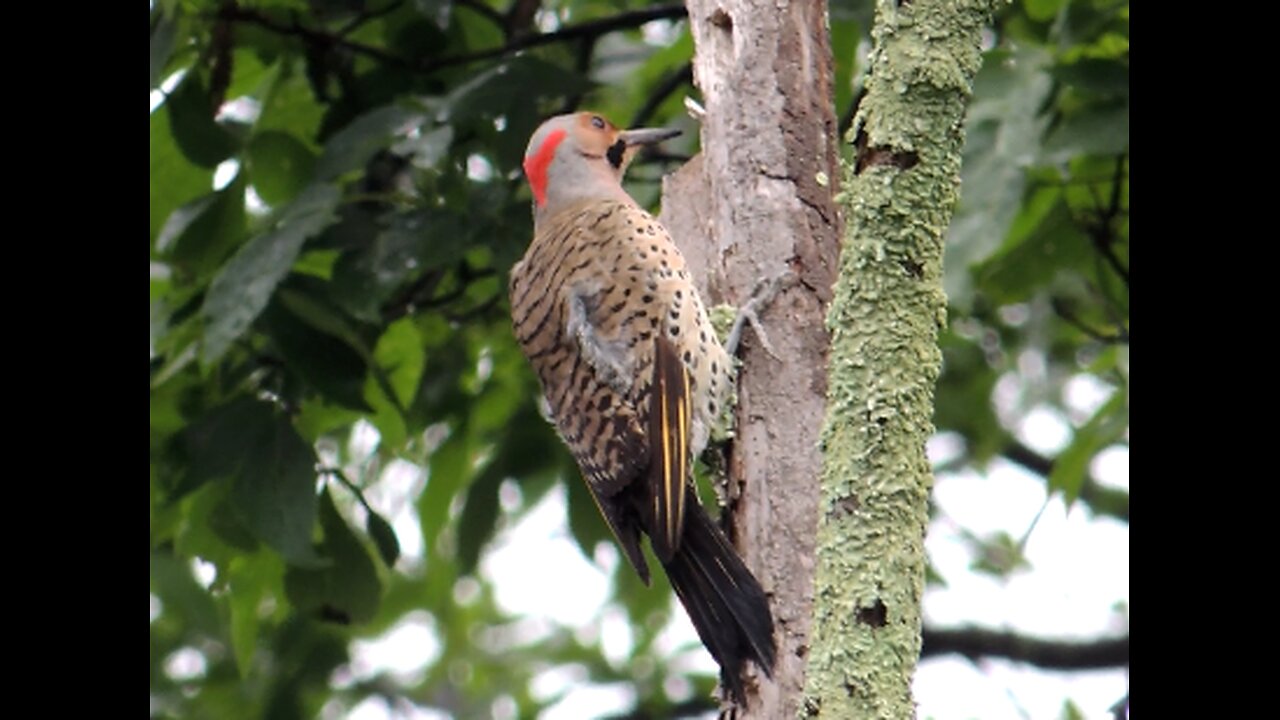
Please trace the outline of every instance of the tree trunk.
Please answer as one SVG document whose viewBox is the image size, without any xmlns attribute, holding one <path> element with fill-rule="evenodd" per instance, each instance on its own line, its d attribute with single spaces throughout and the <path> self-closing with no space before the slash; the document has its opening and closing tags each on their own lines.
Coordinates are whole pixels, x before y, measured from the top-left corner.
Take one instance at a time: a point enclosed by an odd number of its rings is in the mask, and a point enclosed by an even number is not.
<svg viewBox="0 0 1280 720">
<path fill-rule="evenodd" d="M 869 81 L 850 135 L 857 151 L 853 168 L 846 168 L 843 201 L 848 226 L 828 322 L 832 332 L 829 408 L 822 435 L 823 455 L 813 636 L 804 701 L 805 716 L 831 718 L 914 718 L 911 682 L 919 655 L 925 562 L 923 542 L 932 477 L 924 446 L 932 431 L 933 389 L 941 367 L 937 336 L 947 317 L 942 282 L 943 239 L 958 193 L 963 114 L 980 60 L 981 32 L 991 13 L 990 0 L 878 0 Z"/>
<path fill-rule="evenodd" d="M 735 441 L 729 457 L 726 520 L 731 537 L 770 596 L 780 648 L 772 682 L 760 677 L 743 717 L 794 718 L 801 697 L 812 607 L 813 560 L 820 464 L 819 431 L 826 395 L 825 359 L 829 341 L 823 322 L 832 287 L 839 242 L 839 221 L 831 186 L 837 168 L 836 125 L 832 104 L 832 66 L 825 3 L 820 0 L 687 0 L 695 46 L 694 75 L 705 105 L 701 141 L 702 153 L 664 183 L 663 220 L 682 249 L 696 278 L 706 281 L 712 302 L 745 303 L 760 282 L 790 273 L 792 279 L 760 315 L 775 358 L 748 329 L 742 350 Z"/>
</svg>

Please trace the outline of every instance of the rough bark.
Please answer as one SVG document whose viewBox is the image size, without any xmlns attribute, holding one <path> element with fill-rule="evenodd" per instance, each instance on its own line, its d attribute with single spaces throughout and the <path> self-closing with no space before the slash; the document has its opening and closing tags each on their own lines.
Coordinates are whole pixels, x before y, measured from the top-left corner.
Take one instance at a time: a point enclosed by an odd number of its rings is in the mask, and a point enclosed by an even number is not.
<svg viewBox="0 0 1280 720">
<path fill-rule="evenodd" d="M 831 187 L 837 165 L 831 58 L 825 3 L 820 0 L 687 0 L 695 46 L 694 75 L 706 110 L 701 137 L 703 152 L 664 184 L 663 220 L 686 255 L 696 277 L 706 279 L 712 300 L 742 305 L 760 282 L 789 272 L 793 278 L 761 315 L 776 358 L 770 355 L 749 330 L 742 349 L 735 440 L 729 456 L 728 531 L 771 599 L 780 655 L 772 682 L 760 675 L 743 717 L 794 718 L 799 706 L 811 614 L 814 540 L 820 463 L 818 439 L 826 392 L 825 361 L 829 338 L 822 322 L 832 287 L 839 240 L 838 216 Z"/>
<path fill-rule="evenodd" d="M 991 0 L 878 0 L 869 81 L 850 135 L 857 151 L 853 167 L 846 169 L 842 200 L 847 224 L 839 275 L 827 320 L 832 332 L 829 405 L 822 436 L 824 458 L 818 536 L 813 636 L 804 696 L 804 716 L 830 718 L 913 718 L 911 683 L 921 647 L 921 603 L 925 575 L 924 535 L 932 476 L 924 445 L 932 432 L 933 392 L 941 361 L 936 335 L 945 322 L 946 302 L 942 287 L 943 239 L 958 193 L 963 114 L 980 60 L 980 35 L 991 11 Z"/>
</svg>

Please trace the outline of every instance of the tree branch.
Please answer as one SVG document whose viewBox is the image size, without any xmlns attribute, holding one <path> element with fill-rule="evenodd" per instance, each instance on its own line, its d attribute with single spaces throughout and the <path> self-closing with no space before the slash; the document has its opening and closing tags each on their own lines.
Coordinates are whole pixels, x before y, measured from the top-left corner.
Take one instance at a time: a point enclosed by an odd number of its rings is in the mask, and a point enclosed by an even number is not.
<svg viewBox="0 0 1280 720">
<path fill-rule="evenodd" d="M 1124 178 L 1127 159 L 1127 153 L 1121 153 L 1117 158 L 1116 166 L 1112 179 L 1112 190 L 1109 202 L 1098 224 L 1106 231 L 1094 234 L 1094 245 L 1097 250 L 1122 280 L 1127 288 L 1129 285 L 1129 269 L 1123 265 L 1111 246 L 1111 224 L 1118 215 L 1122 212 L 1121 203 L 1122 194 L 1121 189 Z"/>
<path fill-rule="evenodd" d="M 338 31 L 337 36 L 345 36 L 357 29 L 366 22 L 391 13 L 398 9 L 404 4 L 404 0 L 394 0 L 381 8 L 374 10 L 365 10 L 361 12 Z"/>
<path fill-rule="evenodd" d="M 1030 664 L 1049 669 L 1076 670 L 1129 666 L 1129 636 L 1114 638 L 1102 638 L 1085 642 L 1047 640 L 1010 633 L 971 628 L 952 630 L 931 629 L 926 627 L 923 633 L 922 657 L 950 654 L 958 654 L 973 660 L 989 657 L 998 657 Z"/>
<path fill-rule="evenodd" d="M 577 40 L 593 41 L 600 36 L 615 31 L 634 28 L 655 20 L 683 18 L 688 14 L 683 5 L 665 5 L 619 13 L 609 17 L 568 26 L 550 33 L 517 36 L 501 46 L 426 62 L 416 63 L 381 48 L 346 39 L 339 34 L 304 26 L 295 19 L 287 23 L 276 20 L 259 11 L 230 4 L 221 10 L 221 17 L 227 20 L 253 24 L 283 35 L 299 37 L 314 44 L 337 47 L 393 65 L 422 73 L 431 73 L 447 68 L 509 55 L 524 49 L 562 42 Z M 477 3 L 466 6 L 481 12 Z"/>
<path fill-rule="evenodd" d="M 581 41 L 577 49 L 575 69 L 580 75 L 587 76 L 594 54 L 597 38 L 591 37 Z M 585 90 L 566 98 L 561 110 L 561 114 L 567 114 L 577 109 L 584 97 Z"/>
<path fill-rule="evenodd" d="M 1129 330 L 1117 321 L 1117 331 L 1113 333 L 1106 333 L 1089 325 L 1079 318 L 1071 309 L 1066 302 L 1059 298 L 1052 298 L 1051 303 L 1053 311 L 1061 319 L 1095 341 L 1105 344 L 1129 344 Z"/>
<path fill-rule="evenodd" d="M 506 19 L 502 14 L 481 0 L 454 0 L 458 6 L 466 8 L 474 12 L 490 21 L 506 33 L 507 32 Z"/>
<path fill-rule="evenodd" d="M 509 38 L 527 34 L 532 27 L 536 13 L 541 5 L 541 0 L 514 0 L 504 18 L 504 24 L 505 36 Z"/>
<path fill-rule="evenodd" d="M 506 292 L 504 290 L 496 293 L 486 300 L 467 310 L 455 313 L 445 311 L 444 314 L 447 319 L 452 322 L 462 323 L 486 315 L 496 308 L 502 299 L 506 297 Z"/>
<path fill-rule="evenodd" d="M 1126 492 L 1105 487 L 1087 474 L 1078 496 L 1097 515 L 1112 517 L 1125 523 L 1129 523 L 1129 496 Z M 1016 441 L 1011 441 L 1001 453 L 1004 458 L 1034 473 L 1047 478 L 1053 473 L 1054 461 L 1041 455 L 1025 445 Z"/>
<path fill-rule="evenodd" d="M 306 27 L 300 24 L 295 18 L 287 23 L 278 21 L 257 10 L 244 8 L 229 3 L 220 10 L 220 17 L 231 21 L 252 24 L 282 35 L 298 37 L 314 44 L 342 48 L 354 53 L 372 58 L 388 64 L 409 68 L 409 63 L 404 59 L 381 48 L 346 39 L 338 34 Z"/>
<path fill-rule="evenodd" d="M 646 102 L 633 117 L 629 127 L 641 127 L 650 119 L 660 105 L 674 92 L 679 88 L 692 82 L 692 63 L 690 62 L 664 79 L 654 90 Z"/>
<path fill-rule="evenodd" d="M 684 5 L 666 5 L 619 13 L 609 17 L 568 26 L 554 32 L 515 37 L 503 46 L 445 58 L 420 65 L 416 69 L 422 72 L 432 72 L 445 68 L 508 55 L 521 50 L 561 42 L 582 39 L 593 40 L 602 35 L 619 30 L 635 28 L 655 20 L 683 18 L 688 14 Z"/>
<path fill-rule="evenodd" d="M 665 709 L 661 715 L 655 715 L 642 709 L 638 709 L 625 714 L 609 716 L 602 720 L 655 720 L 659 718 L 670 719 L 704 717 L 718 708 L 709 698 L 701 697 L 694 697 Z"/>
</svg>

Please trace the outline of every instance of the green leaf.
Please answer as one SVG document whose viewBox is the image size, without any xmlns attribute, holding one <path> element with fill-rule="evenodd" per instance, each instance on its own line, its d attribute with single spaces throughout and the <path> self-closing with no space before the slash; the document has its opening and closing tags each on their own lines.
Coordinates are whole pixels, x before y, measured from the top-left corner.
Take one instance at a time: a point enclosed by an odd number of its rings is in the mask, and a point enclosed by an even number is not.
<svg viewBox="0 0 1280 720">
<path fill-rule="evenodd" d="M 331 185 L 312 185 L 282 211 L 272 230 L 251 240 L 226 264 L 210 286 L 202 311 L 206 321 L 205 341 L 201 355 L 202 366 L 208 367 L 215 363 L 266 307 L 277 285 L 287 272 L 307 239 L 317 234 L 333 222 L 335 209 L 340 197 L 338 189 Z"/>
<path fill-rule="evenodd" d="M 389 447 L 399 447 L 405 440 L 410 429 L 407 409 L 415 397 L 425 362 L 425 353 L 421 337 L 410 318 L 403 318 L 390 326 L 376 344 L 370 376 L 366 383 L 364 397 L 375 410 L 372 421 L 382 434 L 382 440 Z"/>
<path fill-rule="evenodd" d="M 228 601 L 230 610 L 230 632 L 232 648 L 241 680 L 247 679 L 256 647 L 259 625 L 257 614 L 257 605 L 259 597 L 242 592 L 230 596 Z"/>
<path fill-rule="evenodd" d="M 400 405 L 406 407 L 411 404 L 417 392 L 426 361 L 423 338 L 412 318 L 405 317 L 389 325 L 383 335 L 379 338 L 374 351 L 374 361 L 386 374 L 390 387 Z"/>
<path fill-rule="evenodd" d="M 212 190 L 212 171 L 193 165 L 179 150 L 171 132 L 170 111 L 167 105 L 163 105 L 150 115 L 150 238 L 153 244 L 167 218 L 178 207 Z"/>
<path fill-rule="evenodd" d="M 321 396 L 303 397 L 295 422 L 299 433 L 313 442 L 327 434 L 341 432 L 345 434 L 356 422 L 365 416 L 362 412 L 339 406 L 327 401 Z"/>
<path fill-rule="evenodd" d="M 501 168 L 516 167 L 523 156 L 524 149 L 538 122 L 537 114 L 528 112 L 530 97 L 560 97 L 586 92 L 591 83 L 578 74 L 527 55 L 504 61 L 476 75 L 445 97 L 439 115 L 444 121 L 454 124 L 505 117 L 507 121 L 507 128 L 498 136 L 495 154 Z"/>
<path fill-rule="evenodd" d="M 495 446 L 501 473 L 506 476 L 523 478 L 542 473 L 576 468 L 551 425 L 544 419 L 526 394 L 525 401 L 516 407 L 517 413 L 512 417 L 510 413 L 503 413 L 503 432 Z M 494 385 L 492 395 L 515 395 L 512 389 Z"/>
<path fill-rule="evenodd" d="M 853 81 L 857 67 L 857 48 L 862 39 L 861 24 L 855 20 L 831 18 L 830 23 L 830 35 L 835 68 L 834 86 L 835 106 L 838 114 L 844 114 L 851 104 L 853 96 Z"/>
<path fill-rule="evenodd" d="M 428 210 L 416 210 L 393 215 L 373 242 L 344 254 L 335 265 L 333 279 L 337 300 L 352 314 L 365 321 L 381 323 L 383 307 L 406 283 L 430 270 L 452 267 L 461 258 L 470 236 L 464 223 L 451 213 Z"/>
<path fill-rule="evenodd" d="M 339 251 L 330 249 L 317 249 L 313 250 L 305 250 L 293 265 L 293 272 L 314 277 L 324 281 L 332 278 L 335 265 L 340 256 Z"/>
<path fill-rule="evenodd" d="M 470 445 L 464 433 L 456 431 L 429 455 L 428 462 L 429 473 L 426 487 L 419 497 L 417 506 L 424 539 L 428 548 L 433 550 L 457 493 L 469 483 L 474 473 Z"/>
<path fill-rule="evenodd" d="M 1064 495 L 1064 500 L 1069 510 L 1077 497 L 1089 471 L 1089 464 L 1095 455 L 1122 437 L 1128 426 L 1128 413 L 1126 392 L 1116 391 L 1106 403 L 1082 426 L 1075 431 L 1070 445 L 1054 459 L 1053 469 L 1049 479 L 1049 492 L 1061 491 Z"/>
<path fill-rule="evenodd" d="M 159 16 L 152 24 L 150 31 L 150 89 L 154 89 L 160 84 L 165 68 L 172 53 L 176 38 L 178 25 L 177 20 L 172 14 L 157 10 L 154 14 Z"/>
<path fill-rule="evenodd" d="M 235 508 L 229 500 L 225 499 L 216 505 L 207 515 L 208 529 L 229 547 L 245 552 L 255 552 L 261 545 L 257 539 L 247 527 Z"/>
<path fill-rule="evenodd" d="M 981 538 L 966 531 L 965 536 L 977 556 L 971 564 L 971 568 L 977 571 L 1004 578 L 1019 570 L 1024 570 L 1031 567 L 1025 556 L 1023 544 L 1004 531 L 997 531 Z"/>
<path fill-rule="evenodd" d="M 282 305 L 308 325 L 318 331 L 341 341 L 366 361 L 372 361 L 372 354 L 368 344 L 361 335 L 353 320 L 346 316 L 341 309 L 329 302 L 322 294 L 328 287 L 312 283 L 293 282 L 280 288 L 278 298 Z"/>
<path fill-rule="evenodd" d="M 398 155 L 409 157 L 415 166 L 422 169 L 434 169 L 447 157 L 454 135 L 453 126 L 445 125 L 399 141 L 392 147 L 392 151 Z"/>
<path fill-rule="evenodd" d="M 1068 116 L 1050 132 L 1045 141 L 1043 151 L 1047 160 L 1051 162 L 1064 162 L 1078 155 L 1116 155 L 1129 148 L 1129 106 L 1125 103 L 1086 109 Z"/>
<path fill-rule="evenodd" d="M 433 22 L 439 29 L 444 30 L 449 27 L 452 8 L 452 0 L 414 0 L 414 8 L 425 17 Z"/>
<path fill-rule="evenodd" d="M 962 195 L 948 234 L 944 267 L 946 292 L 954 304 L 966 309 L 970 305 L 972 282 L 970 267 L 986 260 L 999 248 L 1022 204 L 1025 192 L 1027 166 L 1038 157 L 1043 133 L 1047 122 L 1041 112 L 1052 87 L 1052 81 L 1046 71 L 1051 58 L 1043 50 L 1029 49 L 1014 53 L 995 51 L 988 53 L 974 84 L 974 96 L 966 120 L 967 130 L 962 169 Z"/>
<path fill-rule="evenodd" d="M 241 680 L 248 678 L 257 644 L 260 624 L 259 611 L 262 602 L 270 593 L 271 588 L 278 587 L 281 581 L 282 569 L 278 560 L 267 552 L 236 557 L 229 565 L 227 594 L 230 613 L 230 634 L 232 647 Z"/>
<path fill-rule="evenodd" d="M 406 136 L 408 131 L 421 125 L 425 120 L 425 115 L 420 111 L 396 105 L 388 105 L 366 113 L 329 138 L 316 167 L 317 177 L 324 179 L 332 179 L 353 171 L 362 169 L 378 152 L 387 148 L 398 138 Z"/>
<path fill-rule="evenodd" d="M 169 538 L 176 553 L 185 558 L 198 557 L 213 564 L 217 570 L 216 581 L 220 589 L 225 583 L 225 572 L 231 560 L 247 551 L 254 551 L 261 545 L 252 535 L 244 545 L 228 543 L 224 536 L 226 528 L 235 526 L 241 536 L 247 533 L 242 520 L 235 518 L 230 522 L 226 522 L 228 498 L 234 482 L 207 483 L 177 503 L 169 506 L 182 514 L 182 522 L 175 527 Z M 237 543 L 243 537 L 237 537 Z"/>
<path fill-rule="evenodd" d="M 874 2 L 870 0 L 830 0 L 830 12 L 833 20 L 846 21 L 850 20 L 858 22 L 865 28 L 870 28 L 874 18 Z"/>
<path fill-rule="evenodd" d="M 980 287 L 999 305 L 1023 301 L 1042 289 L 1060 272 L 1087 267 L 1094 260 L 1089 242 L 1074 221 L 1060 189 L 1051 187 L 1035 192 L 1015 220 L 1003 249 L 976 269 L 976 278 Z"/>
<path fill-rule="evenodd" d="M 169 251 L 178 238 L 223 194 L 219 192 L 214 192 L 194 200 L 174 210 L 166 220 L 156 237 L 154 243 L 156 251 L 163 254 Z"/>
<path fill-rule="evenodd" d="M 163 472 L 160 479 L 171 488 L 169 501 L 179 499 L 207 482 L 236 477 L 241 473 L 245 460 L 244 450 L 270 431 L 274 413 L 269 405 L 242 394 L 229 402 L 211 410 L 190 423 L 177 439 L 175 467 L 186 471 L 167 481 Z"/>
<path fill-rule="evenodd" d="M 500 486 L 505 477 L 491 463 L 470 486 L 462 512 L 458 522 L 458 544 L 457 557 L 460 574 L 469 574 L 474 571 L 482 548 L 493 534 L 498 514 L 498 495 Z"/>
<path fill-rule="evenodd" d="M 303 321 L 316 330 L 340 340 L 365 359 L 371 358 L 371 352 L 368 344 L 363 338 L 355 321 L 343 313 L 342 309 L 327 300 L 324 294 L 329 287 L 321 283 L 303 282 L 301 277 L 282 286 L 277 294 L 281 304 Z"/>
<path fill-rule="evenodd" d="M 292 565 L 314 567 L 324 562 L 313 551 L 311 537 L 316 515 L 316 458 L 312 447 L 302 440 L 286 417 L 277 414 L 266 432 L 242 449 L 243 467 L 232 488 L 231 502 L 247 526 L 257 537 L 277 551 Z"/>
<path fill-rule="evenodd" d="M 198 340 L 200 332 L 194 319 L 172 326 L 167 323 L 171 318 L 160 318 L 152 315 L 152 370 L 150 386 L 153 391 L 178 375 L 184 368 L 196 360 L 198 353 Z M 163 311 L 153 304 L 153 311 Z"/>
<path fill-rule="evenodd" d="M 170 111 L 170 129 L 178 147 L 191 162 L 202 167 L 213 168 L 232 155 L 238 144 L 230 132 L 214 119 L 213 99 L 198 72 L 192 71 L 187 73 L 169 97 L 166 104 Z"/>
<path fill-rule="evenodd" d="M 313 153 L 300 141 L 290 134 L 276 131 L 269 131 L 256 134 L 248 146 L 249 169 L 253 187 L 268 205 L 279 206 L 291 200 L 308 185 L 312 178 L 316 159 Z"/>
<path fill-rule="evenodd" d="M 1055 18 L 1063 3 L 1063 0 L 1025 0 L 1024 7 L 1029 17 L 1034 20 L 1043 22 Z"/>
<path fill-rule="evenodd" d="M 366 524 L 366 529 L 376 546 L 385 564 L 389 567 L 393 567 L 400 556 L 400 547 L 397 537 L 391 524 L 379 514 L 366 508 L 368 512 Z"/>
<path fill-rule="evenodd" d="M 262 108 L 254 128 L 260 133 L 271 130 L 279 130 L 305 142 L 314 150 L 319 149 L 315 144 L 326 107 L 318 102 L 304 73 L 300 70 L 304 61 L 286 55 L 277 65 L 277 71 L 270 79 L 269 87 L 260 98 Z"/>
<path fill-rule="evenodd" d="M 315 330 L 288 309 L 286 303 L 272 302 L 263 315 L 265 329 L 285 361 L 286 370 L 297 374 L 302 380 L 331 400 L 349 408 L 365 411 L 372 410 L 363 399 L 363 389 L 367 372 L 365 357 L 351 349 L 348 345 L 332 336 Z"/>
<path fill-rule="evenodd" d="M 224 95 L 229 100 L 248 96 L 257 99 L 267 96 L 280 71 L 281 62 L 270 63 L 268 56 L 258 50 L 245 47 L 233 48 L 231 61 L 232 69 L 232 77 Z"/>
<path fill-rule="evenodd" d="M 1003 447 L 1006 440 L 990 400 L 999 376 L 991 370 L 981 346 L 976 342 L 958 336 L 954 331 L 948 330 L 940 338 L 944 371 L 938 382 L 937 395 L 939 399 L 935 412 L 935 420 L 938 428 L 959 432 L 965 439 L 968 456 L 978 463 L 984 463 Z"/>
<path fill-rule="evenodd" d="M 1128 98 L 1130 82 L 1129 71 L 1127 61 L 1101 58 L 1084 58 L 1075 62 L 1059 64 L 1051 70 L 1052 76 L 1061 83 L 1094 96 L 1105 98 Z"/>
<path fill-rule="evenodd" d="M 172 616 L 181 621 L 184 627 L 192 631 L 215 636 L 221 631 L 216 608 L 208 592 L 195 582 L 188 559 L 178 557 L 163 551 L 152 551 L 150 555 L 150 591 L 158 596 L 164 604 L 164 614 Z"/>
<path fill-rule="evenodd" d="M 198 278 L 205 278 L 222 264 L 243 241 L 247 233 L 245 206 L 245 183 L 242 176 L 238 177 L 223 189 L 179 207 L 166 222 L 156 240 L 156 251 L 163 253 L 167 251 L 174 264 L 188 275 Z"/>
<path fill-rule="evenodd" d="M 567 511 L 570 530 L 584 555 L 589 558 L 594 557 L 595 547 L 602 542 L 616 542 L 601 514 L 600 510 L 585 483 L 580 477 L 571 476 L 565 479 L 565 485 L 567 492 Z M 624 555 L 623 564 L 628 564 Z"/>
<path fill-rule="evenodd" d="M 614 597 L 622 602 L 633 625 L 643 625 L 655 622 L 655 614 L 662 613 L 666 618 L 673 607 L 673 594 L 670 586 L 661 576 L 662 572 L 656 572 L 658 578 L 656 582 L 652 578 L 659 566 L 646 542 L 643 547 L 651 574 L 651 582 L 646 586 L 618 547 L 620 561 L 614 576 L 615 586 Z M 680 613 L 685 612 L 683 608 L 676 605 L 673 612 Z"/>
<path fill-rule="evenodd" d="M 184 369 L 196 361 L 196 357 L 201 353 L 197 350 L 200 345 L 194 338 L 180 347 L 180 351 L 176 349 L 170 354 L 164 354 L 164 362 L 151 378 L 151 387 L 152 391 L 173 379 Z M 195 329 L 191 329 L 192 337 L 196 334 Z M 195 323 L 191 323 L 187 326 L 192 328 Z"/>
<path fill-rule="evenodd" d="M 382 591 L 376 568 L 366 549 L 338 512 L 331 495 L 327 489 L 320 496 L 319 514 L 324 537 L 317 551 L 329 561 L 326 566 L 318 568 L 289 567 L 284 578 L 286 595 L 299 612 L 342 624 L 365 623 L 373 619 L 377 611 Z"/>
</svg>

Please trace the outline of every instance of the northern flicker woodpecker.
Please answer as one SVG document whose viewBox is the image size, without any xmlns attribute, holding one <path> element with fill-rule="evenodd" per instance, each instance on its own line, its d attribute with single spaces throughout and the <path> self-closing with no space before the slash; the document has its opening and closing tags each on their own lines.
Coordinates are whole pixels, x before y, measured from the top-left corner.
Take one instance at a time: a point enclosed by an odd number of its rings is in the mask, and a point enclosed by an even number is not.
<svg viewBox="0 0 1280 720">
<path fill-rule="evenodd" d="M 576 459 L 593 497 L 631 564 L 647 585 L 650 573 L 639 542 L 645 533 L 704 644 L 720 665 L 722 683 L 739 703 L 744 699 L 741 666 L 749 657 L 768 675 L 775 660 L 772 616 L 761 586 L 699 503 L 689 471 L 732 391 L 732 362 L 716 336 L 680 253 L 661 224 L 633 201 L 620 184 L 625 169 L 639 147 L 675 136 L 679 131 L 658 129 L 620 130 L 597 114 L 579 113 L 550 118 L 533 134 L 523 164 L 534 197 L 535 236 L 523 259 L 512 270 L 509 288 L 516 336 L 540 380 L 548 415 Z"/>
</svg>

